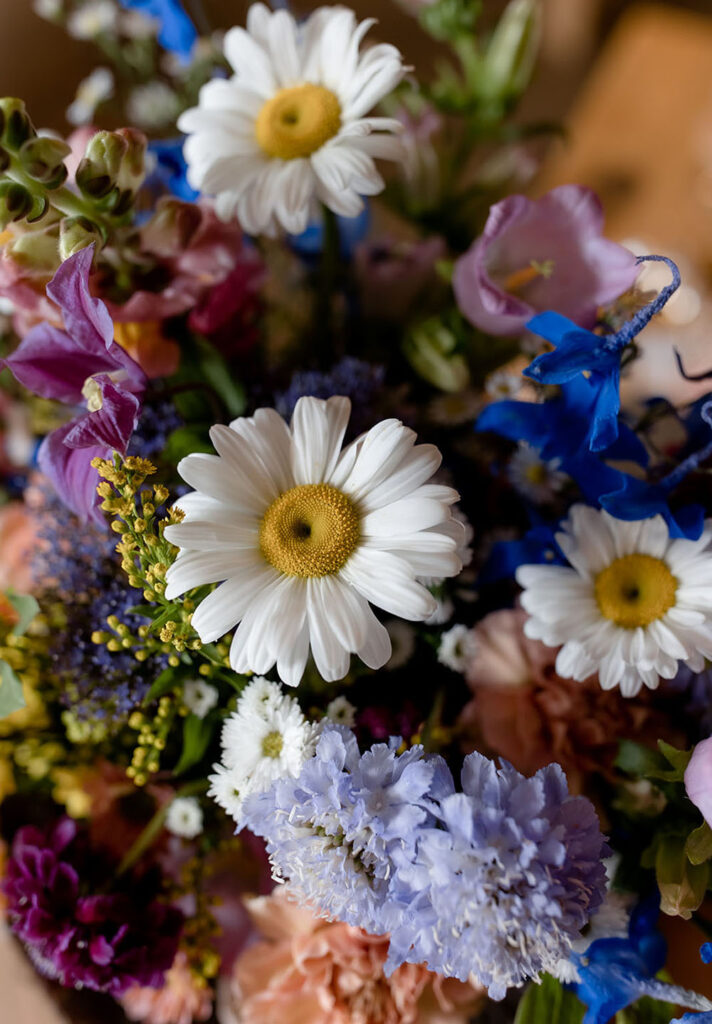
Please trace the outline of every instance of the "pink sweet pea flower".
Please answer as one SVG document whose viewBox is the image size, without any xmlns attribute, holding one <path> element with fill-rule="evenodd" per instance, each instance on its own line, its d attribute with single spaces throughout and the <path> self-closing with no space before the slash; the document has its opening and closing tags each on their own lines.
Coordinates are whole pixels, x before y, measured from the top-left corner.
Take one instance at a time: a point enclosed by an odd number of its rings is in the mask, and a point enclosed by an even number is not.
<svg viewBox="0 0 712 1024">
<path fill-rule="evenodd" d="M 712 826 L 712 737 L 698 743 L 694 750 L 684 776 L 685 786 L 688 797 L 701 813 L 708 825 Z"/>
<path fill-rule="evenodd" d="M 591 190 L 578 185 L 565 185 L 553 189 L 537 201 L 513 194 L 492 207 L 483 233 L 456 263 L 453 284 L 457 304 L 465 317 L 475 326 L 492 335 L 517 335 L 537 312 L 551 310 L 568 317 L 582 327 L 589 328 L 595 324 L 598 307 L 611 302 L 632 286 L 637 274 L 635 258 L 627 249 L 602 237 L 603 215 L 599 200 Z"/>
</svg>

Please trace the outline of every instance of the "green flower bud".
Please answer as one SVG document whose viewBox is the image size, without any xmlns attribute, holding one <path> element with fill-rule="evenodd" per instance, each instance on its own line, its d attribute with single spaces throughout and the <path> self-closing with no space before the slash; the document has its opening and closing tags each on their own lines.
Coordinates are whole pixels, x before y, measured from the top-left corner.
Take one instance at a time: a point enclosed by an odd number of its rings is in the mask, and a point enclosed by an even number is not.
<svg viewBox="0 0 712 1024">
<path fill-rule="evenodd" d="M 491 37 L 483 59 L 481 86 L 481 96 L 497 98 L 506 102 L 518 98 L 529 83 L 538 51 L 541 26 L 541 9 L 539 0 L 511 0 L 501 17 Z"/>
<path fill-rule="evenodd" d="M 710 876 L 710 866 L 708 862 L 697 865 L 691 864 L 685 852 L 685 838 L 674 835 L 669 835 L 661 838 L 658 844 L 655 859 L 655 870 L 661 897 L 661 910 L 668 915 L 681 917 L 686 920 L 690 919 L 694 911 L 698 909 L 704 899 Z"/>
<path fill-rule="evenodd" d="M 16 151 L 29 139 L 35 136 L 36 132 L 28 115 L 23 100 L 7 97 L 0 100 L 0 137 L 4 145 L 11 151 Z"/>
<path fill-rule="evenodd" d="M 29 276 L 51 277 L 60 264 L 58 245 L 59 224 L 55 221 L 16 234 L 4 247 L 4 253 Z"/>
<path fill-rule="evenodd" d="M 63 261 L 93 243 L 102 244 L 103 240 L 101 232 L 98 226 L 85 217 L 64 218 L 60 225 L 59 246 L 60 259 Z"/>
<path fill-rule="evenodd" d="M 71 151 L 71 147 L 62 140 L 46 136 L 38 136 L 26 141 L 19 150 L 18 156 L 24 170 L 30 177 L 51 189 L 57 188 L 66 180 L 67 172 L 64 161 Z"/>
<path fill-rule="evenodd" d="M 159 256 L 171 259 L 177 251 L 183 251 L 187 246 L 200 225 L 202 217 L 201 213 L 196 205 L 171 198 L 162 198 L 158 203 L 154 214 L 141 230 L 142 245 L 147 250 Z"/>
<path fill-rule="evenodd" d="M 118 214 L 128 209 L 145 176 L 144 162 L 146 139 L 142 133 L 130 128 L 126 128 L 116 131 L 100 131 L 91 138 L 76 174 L 77 185 L 85 195 L 95 201 L 99 201 L 111 212 Z"/>
<path fill-rule="evenodd" d="M 45 197 L 34 195 L 22 185 L 8 180 L 0 182 L 0 226 L 4 229 L 9 223 L 25 219 L 31 222 L 38 220 L 44 215 L 48 207 L 48 203 Z"/>
<path fill-rule="evenodd" d="M 421 23 L 426 30 L 437 39 L 450 40 L 466 35 L 471 35 L 482 8 L 481 0 L 437 0 L 422 9 L 420 16 Z"/>
<path fill-rule="evenodd" d="M 457 339 L 454 333 L 436 316 L 417 326 L 405 341 L 403 348 L 405 356 L 418 374 L 430 383 L 446 392 L 457 392 L 466 388 L 470 382 L 469 368 L 463 355 L 456 351 Z"/>
</svg>

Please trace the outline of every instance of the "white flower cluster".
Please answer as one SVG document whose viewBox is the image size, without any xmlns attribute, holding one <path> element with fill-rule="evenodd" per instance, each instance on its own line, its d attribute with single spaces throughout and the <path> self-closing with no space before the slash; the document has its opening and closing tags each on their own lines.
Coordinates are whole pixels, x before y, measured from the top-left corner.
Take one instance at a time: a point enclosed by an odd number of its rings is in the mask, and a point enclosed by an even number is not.
<svg viewBox="0 0 712 1024">
<path fill-rule="evenodd" d="M 320 730 L 319 726 L 306 720 L 296 700 L 284 695 L 279 685 L 258 676 L 245 689 L 238 702 L 236 710 L 225 722 L 221 736 L 222 762 L 213 766 L 214 774 L 210 776 L 209 794 L 239 825 L 243 801 L 248 795 L 266 790 L 276 779 L 286 775 L 297 777 L 305 761 L 313 755 Z"/>
</svg>

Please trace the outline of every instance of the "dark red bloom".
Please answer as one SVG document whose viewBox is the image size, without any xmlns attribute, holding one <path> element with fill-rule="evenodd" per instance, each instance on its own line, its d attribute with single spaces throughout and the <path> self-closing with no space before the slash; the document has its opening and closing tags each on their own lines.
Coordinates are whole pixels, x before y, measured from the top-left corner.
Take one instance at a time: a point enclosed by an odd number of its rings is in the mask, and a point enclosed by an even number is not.
<svg viewBox="0 0 712 1024">
<path fill-rule="evenodd" d="M 182 914 L 172 907 L 126 888 L 119 892 L 88 892 L 87 887 L 96 884 L 98 866 L 104 862 L 91 848 L 72 819 L 64 818 L 46 832 L 31 826 L 21 829 L 15 837 L 8 862 L 4 886 L 7 899 L 7 912 L 12 929 L 24 943 L 30 956 L 41 973 L 68 987 L 85 987 L 117 996 L 133 985 L 159 987 L 176 954 L 182 921 Z"/>
</svg>

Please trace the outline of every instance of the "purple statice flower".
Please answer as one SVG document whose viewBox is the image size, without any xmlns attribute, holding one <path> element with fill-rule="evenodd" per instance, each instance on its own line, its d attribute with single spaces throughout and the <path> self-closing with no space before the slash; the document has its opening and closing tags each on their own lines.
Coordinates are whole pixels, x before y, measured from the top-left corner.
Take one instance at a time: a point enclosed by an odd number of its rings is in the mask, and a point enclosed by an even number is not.
<svg viewBox="0 0 712 1024">
<path fill-rule="evenodd" d="M 290 418 L 297 402 L 303 395 L 326 399 L 335 395 L 343 395 L 351 399 L 353 410 L 351 427 L 357 430 L 372 424 L 371 409 L 383 385 L 385 374 L 385 366 L 371 364 L 351 356 L 345 356 L 328 371 L 302 370 L 295 372 L 287 389 L 275 395 L 275 408 L 286 419 Z M 354 415 L 357 419 L 354 428 Z"/>
<path fill-rule="evenodd" d="M 433 798 L 453 784 L 442 758 L 425 758 L 421 746 L 397 755 L 398 740 L 376 745 L 360 756 L 355 737 L 348 729 L 327 725 L 317 745 L 315 756 L 306 762 L 298 778 L 281 778 L 267 791 L 247 798 L 243 810 L 244 826 L 265 839 L 275 877 L 288 880 L 291 889 L 301 899 L 309 901 L 336 918 L 379 935 L 401 925 L 409 910 L 392 888 L 394 851 L 402 858 L 414 855 L 420 831 L 436 822 L 432 812 Z"/>
<path fill-rule="evenodd" d="M 440 800 L 441 827 L 423 830 L 418 838 L 418 853 L 412 865 L 399 865 L 396 877 L 421 898 L 426 890 L 429 897 L 412 930 L 403 926 L 391 938 L 389 962 L 393 967 L 404 961 L 426 963 L 431 970 L 466 981 L 472 973 L 495 1000 L 503 998 L 507 989 L 553 969 L 570 955 L 571 946 L 606 894 L 606 874 L 602 861 L 608 852 L 593 806 L 586 798 L 569 796 L 565 775 L 556 763 L 548 766 L 529 779 L 504 762 L 500 769 L 476 751 L 465 759 L 462 775 L 463 792 L 446 795 Z"/>
<path fill-rule="evenodd" d="M 517 335 L 536 313 L 549 310 L 563 314 L 582 327 L 593 327 L 598 307 L 611 302 L 632 286 L 637 274 L 635 258 L 627 249 L 602 237 L 603 215 L 599 200 L 591 190 L 577 185 L 565 185 L 553 189 L 536 201 L 521 195 L 509 196 L 491 208 L 483 233 L 456 263 L 453 284 L 456 300 L 463 315 L 475 326 L 492 335 Z"/>
<path fill-rule="evenodd" d="M 16 833 L 8 860 L 4 885 L 9 922 L 41 973 L 67 987 L 87 988 L 117 996 L 135 985 L 160 987 L 177 951 L 182 916 L 179 911 L 139 892 L 106 890 L 107 877 L 98 879 L 100 859 L 72 819 L 64 818 L 46 832 L 29 826 Z"/>
<path fill-rule="evenodd" d="M 95 456 L 107 457 L 115 450 L 125 453 L 140 412 L 147 379 L 142 369 L 124 349 L 114 341 L 113 323 L 104 304 L 90 294 L 89 282 L 94 246 L 89 246 L 64 261 L 47 287 L 47 295 L 61 309 L 65 330 L 45 322 L 32 329 L 4 363 L 21 384 L 37 395 L 84 409 L 68 423 L 56 429 L 45 438 L 38 452 L 38 466 L 51 480 L 60 498 L 84 521 L 91 517 L 102 522 L 96 491 L 98 477 L 90 462 Z"/>
<path fill-rule="evenodd" d="M 36 514 L 38 544 L 32 560 L 32 572 L 39 598 L 45 608 L 55 601 L 62 606 L 63 628 L 51 631 L 47 640 L 48 672 L 61 693 L 61 701 L 82 721 L 100 720 L 115 728 L 121 728 L 132 711 L 145 697 L 153 681 L 166 665 L 165 656 L 152 656 L 141 662 L 136 661 L 132 650 L 110 651 L 105 645 L 92 642 L 92 632 L 107 628 L 107 617 L 114 615 L 134 633 L 146 621 L 130 610 L 142 601 L 142 593 L 128 585 L 115 550 L 115 535 L 90 524 L 83 525 L 54 495 L 48 494 Z"/>
</svg>

